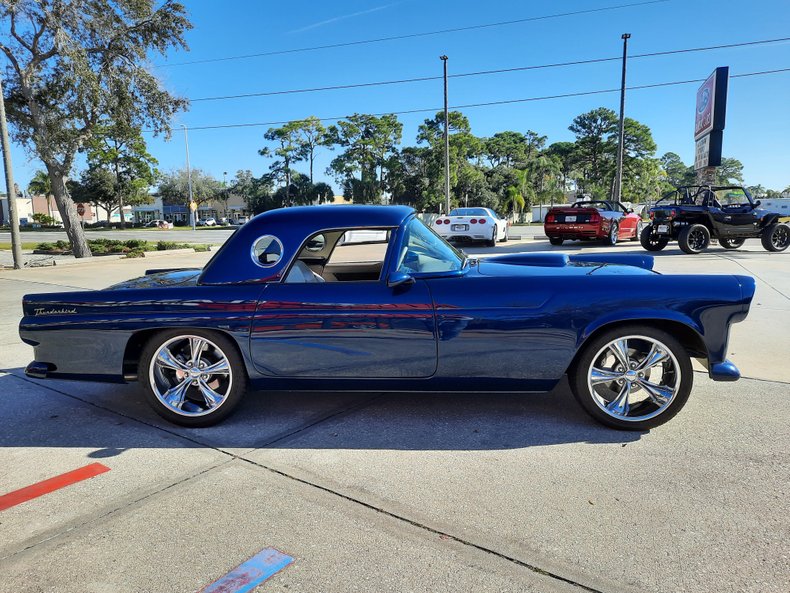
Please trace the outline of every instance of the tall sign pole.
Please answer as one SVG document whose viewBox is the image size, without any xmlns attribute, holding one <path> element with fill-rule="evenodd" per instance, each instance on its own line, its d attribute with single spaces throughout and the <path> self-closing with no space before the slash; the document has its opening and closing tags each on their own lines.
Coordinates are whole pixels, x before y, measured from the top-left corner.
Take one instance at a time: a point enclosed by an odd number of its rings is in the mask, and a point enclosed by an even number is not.
<svg viewBox="0 0 790 593">
<path fill-rule="evenodd" d="M 21 245 L 19 231 L 19 221 L 16 206 L 16 193 L 13 175 L 10 148 L 4 101 L 4 93 L 2 83 L 2 76 L 0 76 L 0 138 L 2 146 L 3 160 L 7 191 L 7 197 L 9 212 L 9 218 L 11 233 L 11 238 L 14 269 L 20 269 L 22 266 L 22 260 Z"/>
<path fill-rule="evenodd" d="M 196 216 L 196 212 L 195 205 L 193 201 L 192 183 L 191 174 L 189 154 L 188 139 L 187 129 L 186 125 L 182 124 L 184 130 L 186 155 L 186 163 L 188 179 L 188 190 L 189 206 L 191 226 L 193 231 L 195 230 L 196 222 L 195 218 Z"/>
<path fill-rule="evenodd" d="M 445 177 L 444 182 L 445 188 L 445 214 L 449 214 L 451 205 L 450 202 L 450 166 L 449 143 L 449 122 L 448 99 L 448 89 L 447 64 L 448 56 L 444 55 L 439 57 L 443 62 L 444 100 L 444 145 Z"/>
<path fill-rule="evenodd" d="M 697 184 L 702 185 L 715 185 L 716 167 L 721 166 L 721 158 L 723 135 L 725 124 L 729 68 L 725 67 L 718 67 L 714 71 L 698 89 L 696 97 L 695 124 L 695 170 L 697 174 Z"/>
<path fill-rule="evenodd" d="M 613 191 L 613 201 L 620 201 L 622 194 L 622 179 L 623 167 L 624 145 L 624 130 L 625 108 L 626 82 L 627 52 L 628 39 L 632 36 L 626 33 L 621 36 L 623 40 L 622 74 L 621 81 L 619 127 L 616 173 Z"/>
</svg>

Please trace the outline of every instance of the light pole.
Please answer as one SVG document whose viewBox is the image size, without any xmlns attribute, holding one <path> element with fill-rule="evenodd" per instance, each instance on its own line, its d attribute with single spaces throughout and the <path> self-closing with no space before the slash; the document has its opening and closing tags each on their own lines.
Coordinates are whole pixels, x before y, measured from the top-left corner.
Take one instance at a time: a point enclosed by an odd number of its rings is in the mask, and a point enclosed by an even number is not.
<svg viewBox="0 0 790 593">
<path fill-rule="evenodd" d="M 622 182 L 624 147 L 624 118 L 626 83 L 627 48 L 628 40 L 631 35 L 626 33 L 621 36 L 623 40 L 623 47 L 622 70 L 620 102 L 619 131 L 616 174 L 613 191 L 613 201 L 620 201 L 622 192 Z"/>
<path fill-rule="evenodd" d="M 193 199 L 192 186 L 190 162 L 189 158 L 188 135 L 186 125 L 182 124 L 184 131 L 186 155 L 186 161 L 188 180 L 188 189 L 189 205 L 191 226 L 194 232 L 196 226 L 195 211 L 193 208 Z"/>
<path fill-rule="evenodd" d="M 228 216 L 227 208 L 228 210 L 228 199 L 229 199 L 227 187 L 227 171 L 223 171 L 223 187 L 224 209 L 224 216 L 227 220 Z"/>
<path fill-rule="evenodd" d="M 449 122 L 448 99 L 448 89 L 447 64 L 448 56 L 441 54 L 440 59 L 443 63 L 444 100 L 444 149 L 445 171 L 445 204 L 446 210 L 445 214 L 449 214 L 450 210 L 450 166 L 449 143 Z"/>
</svg>

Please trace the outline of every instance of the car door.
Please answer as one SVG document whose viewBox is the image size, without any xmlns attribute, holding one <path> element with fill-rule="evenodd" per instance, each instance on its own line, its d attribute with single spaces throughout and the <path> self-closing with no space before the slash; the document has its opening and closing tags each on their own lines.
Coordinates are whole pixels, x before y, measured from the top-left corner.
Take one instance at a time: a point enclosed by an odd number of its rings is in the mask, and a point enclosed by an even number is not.
<svg viewBox="0 0 790 593">
<path fill-rule="evenodd" d="M 425 378 L 434 374 L 437 366 L 436 332 L 432 300 L 426 281 L 418 280 L 406 288 L 388 286 L 386 270 L 396 238 L 392 236 L 380 278 L 375 280 L 292 283 L 284 282 L 267 284 L 260 298 L 251 327 L 250 352 L 256 369 L 265 374 L 280 377 L 331 378 Z"/>
</svg>

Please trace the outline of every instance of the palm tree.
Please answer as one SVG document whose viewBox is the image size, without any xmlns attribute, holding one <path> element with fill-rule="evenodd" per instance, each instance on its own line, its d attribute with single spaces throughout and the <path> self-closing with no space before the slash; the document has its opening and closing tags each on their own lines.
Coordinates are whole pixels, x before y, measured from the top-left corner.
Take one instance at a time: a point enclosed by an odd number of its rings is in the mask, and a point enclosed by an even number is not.
<svg viewBox="0 0 790 593">
<path fill-rule="evenodd" d="M 37 170 L 28 185 L 28 192 L 29 192 L 35 195 L 42 195 L 46 196 L 48 209 L 48 214 L 51 218 L 52 213 L 51 196 L 52 198 L 51 181 L 49 175 L 45 172 L 41 170 Z"/>
<path fill-rule="evenodd" d="M 506 196 L 503 205 L 511 212 L 515 215 L 525 207 L 525 202 L 524 198 L 519 190 L 516 186 L 511 185 L 506 188 Z"/>
</svg>

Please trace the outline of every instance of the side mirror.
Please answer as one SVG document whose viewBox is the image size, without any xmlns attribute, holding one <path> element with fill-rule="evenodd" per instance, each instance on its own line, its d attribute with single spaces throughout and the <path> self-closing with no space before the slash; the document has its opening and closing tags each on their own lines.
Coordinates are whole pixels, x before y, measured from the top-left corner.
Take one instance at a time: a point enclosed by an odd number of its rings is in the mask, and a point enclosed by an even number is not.
<svg viewBox="0 0 790 593">
<path fill-rule="evenodd" d="M 402 271 L 395 271 L 389 275 L 387 282 L 388 287 L 393 288 L 401 286 L 408 286 L 415 283 L 415 279 L 410 275 Z"/>
<path fill-rule="evenodd" d="M 759 200 L 757 200 L 754 204 L 755 207 L 759 207 L 761 205 L 761 201 Z"/>
<path fill-rule="evenodd" d="M 627 211 L 627 213 L 634 213 L 634 209 L 632 208 L 628 208 Z"/>
</svg>

